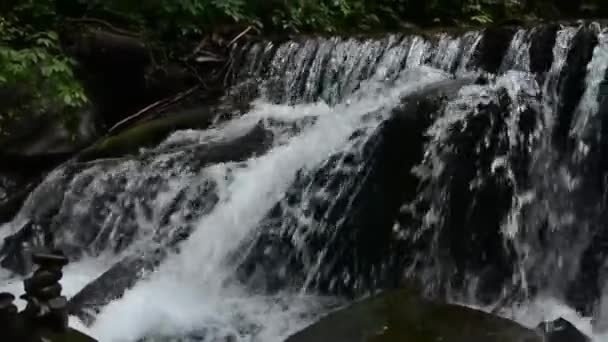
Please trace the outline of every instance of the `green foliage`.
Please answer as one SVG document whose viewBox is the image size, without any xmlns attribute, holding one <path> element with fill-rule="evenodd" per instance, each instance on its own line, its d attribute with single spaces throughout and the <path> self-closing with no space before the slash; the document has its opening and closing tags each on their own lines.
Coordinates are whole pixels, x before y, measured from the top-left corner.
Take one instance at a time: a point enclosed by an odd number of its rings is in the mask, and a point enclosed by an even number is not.
<svg viewBox="0 0 608 342">
<path fill-rule="evenodd" d="M 75 62 L 61 52 L 59 34 L 67 19 L 91 18 L 103 20 L 117 27 L 129 30 L 143 36 L 147 42 L 170 51 L 185 41 L 199 42 L 202 36 L 215 32 L 231 37 L 250 25 L 265 33 L 320 32 L 378 31 L 398 29 L 412 23 L 420 26 L 435 25 L 459 25 L 463 24 L 486 25 L 509 19 L 533 16 L 545 17 L 552 14 L 576 15 L 578 9 L 583 8 L 608 15 L 608 1 L 602 0 L 354 0 L 1 0 L 0 5 L 0 90 L 8 88 L 28 89 L 29 110 L 43 113 L 55 108 L 63 108 L 64 113 L 70 113 L 86 103 L 87 99 L 74 74 Z M 0 121 L 15 115 L 19 111 L 13 108 L 0 114 Z"/>
<path fill-rule="evenodd" d="M 0 17 L 0 89 L 15 96 L 0 105 L 0 135 L 7 135 L 6 127 L 19 120 L 22 114 L 26 114 L 31 118 L 43 115 L 60 113 L 60 117 L 66 124 L 73 120 L 72 116 L 76 110 L 86 104 L 87 99 L 81 86 L 74 74 L 73 70 L 75 63 L 72 59 L 63 54 L 60 47 L 58 34 L 52 30 L 38 31 L 34 24 L 22 24 L 26 12 L 29 17 L 42 20 L 51 13 L 49 7 L 40 2 L 26 1 L 15 7 L 13 14 L 21 14 L 21 17 Z M 33 11 L 27 12 L 28 8 Z"/>
</svg>

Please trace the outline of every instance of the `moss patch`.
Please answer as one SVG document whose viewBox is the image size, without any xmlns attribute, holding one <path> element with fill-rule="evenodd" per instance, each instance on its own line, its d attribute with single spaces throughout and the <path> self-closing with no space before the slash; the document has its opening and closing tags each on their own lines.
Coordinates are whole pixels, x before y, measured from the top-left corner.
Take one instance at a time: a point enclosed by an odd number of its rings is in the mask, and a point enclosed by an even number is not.
<svg viewBox="0 0 608 342">
<path fill-rule="evenodd" d="M 421 298 L 409 290 L 398 290 L 385 293 L 356 303 L 351 306 L 328 315 L 315 324 L 292 336 L 285 342 L 312 342 L 321 341 L 344 342 L 486 342 L 541 342 L 542 338 L 535 332 L 527 329 L 511 321 L 479 311 L 464 307 L 433 302 Z"/>
<path fill-rule="evenodd" d="M 119 157 L 130 154 L 135 154 L 143 147 L 149 147 L 158 144 L 171 133 L 177 130 L 184 129 L 200 129 L 207 128 L 212 122 L 215 116 L 214 111 L 207 109 L 196 109 L 183 112 L 170 116 L 160 118 L 142 123 L 125 131 L 104 138 L 92 146 L 86 149 L 78 156 L 78 160 L 83 162 L 101 158 Z"/>
</svg>

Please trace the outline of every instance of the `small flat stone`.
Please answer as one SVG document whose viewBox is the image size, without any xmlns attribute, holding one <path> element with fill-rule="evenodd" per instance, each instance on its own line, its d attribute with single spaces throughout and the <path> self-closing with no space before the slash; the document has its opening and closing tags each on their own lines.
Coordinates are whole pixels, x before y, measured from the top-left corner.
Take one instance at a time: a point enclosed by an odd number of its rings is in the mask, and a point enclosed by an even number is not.
<svg viewBox="0 0 608 342">
<path fill-rule="evenodd" d="M 0 311 L 3 311 L 10 307 L 14 305 L 13 303 L 8 301 L 3 301 L 5 302 L 0 302 Z"/>
<path fill-rule="evenodd" d="M 62 267 L 66 266 L 69 262 L 68 258 L 61 254 L 57 253 L 53 254 L 49 253 L 34 253 L 32 256 L 33 263 L 42 267 Z"/>
<path fill-rule="evenodd" d="M 10 303 L 11 303 L 16 299 L 15 296 L 10 293 L 0 293 L 0 306 L 2 306 L 2 304 L 7 302 Z"/>
<path fill-rule="evenodd" d="M 582 333 L 571 323 L 563 318 L 560 318 L 552 322 L 545 322 L 540 324 L 537 329 L 541 331 L 545 336 L 545 342 L 589 342 L 592 340 Z"/>
<path fill-rule="evenodd" d="M 61 271 L 37 270 L 31 278 L 24 280 L 24 288 L 27 294 L 36 291 L 36 289 L 47 287 L 59 282 L 63 275 Z"/>
<path fill-rule="evenodd" d="M 62 286 L 58 283 L 56 284 L 39 289 L 36 289 L 34 292 L 30 293 L 38 299 L 42 301 L 44 301 L 52 299 L 61 296 Z"/>
<path fill-rule="evenodd" d="M 24 312 L 30 315 L 37 315 L 40 311 L 42 308 L 42 306 L 39 301 L 35 298 L 28 296 L 21 296 L 22 299 L 27 300 L 28 304 L 27 304 L 25 309 Z"/>
<path fill-rule="evenodd" d="M 48 301 L 48 305 L 51 310 L 56 311 L 64 310 L 67 308 L 68 302 L 67 298 L 63 296 L 62 296 L 51 299 L 52 300 Z"/>
</svg>

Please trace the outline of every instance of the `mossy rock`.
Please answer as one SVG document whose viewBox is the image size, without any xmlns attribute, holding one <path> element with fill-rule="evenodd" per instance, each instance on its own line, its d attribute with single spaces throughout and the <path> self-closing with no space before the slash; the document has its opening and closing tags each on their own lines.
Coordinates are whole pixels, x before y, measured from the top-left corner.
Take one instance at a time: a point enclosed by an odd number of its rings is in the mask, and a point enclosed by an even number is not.
<svg viewBox="0 0 608 342">
<path fill-rule="evenodd" d="M 55 342 L 98 342 L 89 336 L 74 329 L 70 329 L 65 333 L 60 334 L 52 333 L 42 333 L 41 336 L 44 341 Z"/>
<path fill-rule="evenodd" d="M 102 139 L 90 147 L 82 151 L 77 159 L 84 162 L 102 158 L 118 157 L 131 154 L 136 154 L 143 147 L 148 147 L 153 146 L 159 143 L 171 133 L 177 130 L 184 129 L 201 129 L 206 128 L 212 123 L 215 116 L 214 111 L 207 109 L 195 109 L 168 116 L 144 122 L 126 130 Z"/>
<path fill-rule="evenodd" d="M 328 315 L 315 324 L 288 338 L 285 342 L 314 342 L 321 341 L 344 342 L 506 342 L 543 342 L 542 337 L 537 333 L 506 319 L 501 318 L 476 310 L 455 305 L 443 304 L 429 301 L 416 296 L 412 290 L 396 290 L 366 299 Z"/>
</svg>

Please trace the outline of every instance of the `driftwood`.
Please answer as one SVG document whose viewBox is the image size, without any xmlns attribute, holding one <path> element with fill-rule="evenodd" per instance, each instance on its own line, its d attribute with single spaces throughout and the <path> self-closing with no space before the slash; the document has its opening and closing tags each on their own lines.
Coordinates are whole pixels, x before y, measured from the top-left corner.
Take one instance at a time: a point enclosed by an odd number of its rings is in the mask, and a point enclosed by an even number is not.
<svg viewBox="0 0 608 342">
<path fill-rule="evenodd" d="M 170 97 L 162 99 L 151 104 L 140 110 L 134 114 L 129 116 L 122 120 L 117 123 L 108 130 L 108 134 L 111 134 L 129 125 L 153 111 L 157 112 L 170 105 L 178 102 L 182 99 L 193 93 L 195 91 L 201 86 L 197 85 L 187 90 Z"/>
</svg>

